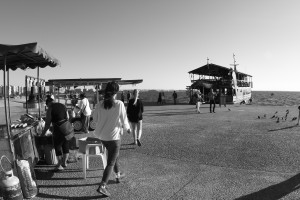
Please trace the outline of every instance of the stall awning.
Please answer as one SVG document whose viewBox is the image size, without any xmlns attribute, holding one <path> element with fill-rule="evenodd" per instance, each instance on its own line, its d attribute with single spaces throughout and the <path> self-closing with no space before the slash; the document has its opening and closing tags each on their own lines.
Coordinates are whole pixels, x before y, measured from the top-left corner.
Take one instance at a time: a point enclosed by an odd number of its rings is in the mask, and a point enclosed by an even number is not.
<svg viewBox="0 0 300 200">
<path fill-rule="evenodd" d="M 60 65 L 60 61 L 52 56 L 47 52 L 43 49 L 35 42 L 36 43 L 32 43 L 17 45 L 12 45 L 0 44 L 0 70 L 4 70 L 4 63 L 6 63 L 6 69 L 16 70 L 17 69 L 23 69 L 29 68 L 33 69 L 38 67 L 45 68 L 46 66 L 55 67 Z"/>
<path fill-rule="evenodd" d="M 127 80 L 123 80 L 120 78 L 87 78 L 82 79 L 80 78 L 78 79 L 51 79 L 46 82 L 46 86 L 66 87 L 69 86 L 90 86 L 94 85 L 95 86 L 100 84 L 104 84 L 113 81 L 117 82 L 119 85 L 123 85 L 138 84 L 143 82 L 143 79 Z"/>
</svg>

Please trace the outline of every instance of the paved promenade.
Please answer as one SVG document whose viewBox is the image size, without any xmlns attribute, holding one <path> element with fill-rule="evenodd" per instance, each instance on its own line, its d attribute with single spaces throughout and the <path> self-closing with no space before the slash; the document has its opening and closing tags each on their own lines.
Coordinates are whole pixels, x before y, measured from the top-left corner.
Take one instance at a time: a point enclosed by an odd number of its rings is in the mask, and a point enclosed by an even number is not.
<svg viewBox="0 0 300 200">
<path fill-rule="evenodd" d="M 208 200 L 213 199 L 237 199 L 246 200 L 255 199 L 259 200 L 270 199 L 300 199 L 299 187 L 300 183 L 300 145 L 299 126 L 295 126 L 297 122 L 291 118 L 298 115 L 297 107 L 289 107 L 238 105 L 219 108 L 217 105 L 216 113 L 209 113 L 208 105 L 203 105 L 200 115 L 196 113 L 193 105 L 164 105 L 162 106 L 146 106 L 144 115 L 143 126 L 142 147 L 129 145 L 132 141 L 132 136 L 127 134 L 123 136 L 120 158 L 121 166 L 127 176 L 121 184 L 116 184 L 113 178 L 109 181 L 108 189 L 112 195 L 109 199 L 188 199 Z M 90 162 L 92 169 L 88 171 L 86 180 L 82 179 L 81 158 L 75 163 L 70 163 L 68 167 L 64 172 L 58 173 L 51 172 L 52 166 L 38 165 L 35 170 L 40 193 L 34 199 L 101 199 L 102 197 L 96 190 L 101 179 L 103 171 L 100 159 L 92 158 Z M 277 122 L 270 117 L 277 111 L 279 115 L 284 115 L 286 109 L 290 109 L 290 115 L 286 121 Z M 78 138 L 87 136 L 78 133 Z"/>
</svg>

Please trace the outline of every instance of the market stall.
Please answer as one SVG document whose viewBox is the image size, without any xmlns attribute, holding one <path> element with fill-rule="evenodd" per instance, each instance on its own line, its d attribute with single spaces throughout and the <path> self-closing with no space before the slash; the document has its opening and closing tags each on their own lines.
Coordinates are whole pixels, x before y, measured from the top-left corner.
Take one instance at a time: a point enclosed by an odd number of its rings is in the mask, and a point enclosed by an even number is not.
<svg viewBox="0 0 300 200">
<path fill-rule="evenodd" d="M 24 70 L 29 69 L 37 69 L 37 77 L 26 77 L 26 81 L 34 79 L 37 87 L 41 87 L 45 81 L 39 77 L 39 69 L 44 68 L 48 66 L 53 67 L 60 66 L 60 61 L 53 57 L 43 49 L 36 43 L 32 43 L 17 45 L 10 45 L 0 44 L 0 68 L 3 72 L 4 97 L 5 119 L 6 124 L 2 124 L 2 131 L 0 135 L 0 141 L 2 146 L 5 146 L 9 149 L 0 149 L 5 151 L 13 160 L 18 159 L 31 159 L 35 164 L 38 160 L 38 157 L 33 134 L 34 136 L 36 129 L 37 124 L 36 120 L 38 120 L 27 114 L 28 118 L 22 118 L 28 120 L 28 124 L 20 126 L 16 129 L 12 130 L 11 114 L 10 109 L 10 99 L 8 96 L 7 88 L 10 84 L 9 78 L 9 74 L 10 70 L 14 71 L 18 69 Z M 39 118 L 40 116 L 40 98 L 38 98 L 37 103 L 39 111 Z M 4 141 L 7 141 L 6 145 L 4 145 Z M 28 103 L 26 97 L 26 105 Z"/>
<path fill-rule="evenodd" d="M 46 82 L 46 86 L 47 86 L 51 87 L 50 91 L 52 90 L 54 94 L 57 90 L 57 94 L 55 94 L 58 98 L 57 99 L 59 102 L 61 96 L 59 92 L 59 88 L 68 88 L 73 87 L 74 89 L 77 87 L 83 86 L 84 87 L 89 86 L 93 86 L 96 91 L 90 95 L 86 94 L 88 99 L 91 100 L 92 98 L 93 104 L 100 101 L 99 100 L 99 92 L 105 88 L 107 83 L 113 81 L 117 82 L 120 85 L 134 85 L 142 83 L 143 81 L 142 79 L 126 80 L 122 80 L 122 78 L 80 78 L 78 79 L 51 79 Z M 82 127 L 82 124 L 79 116 L 78 115 L 71 119 L 72 124 L 73 122 L 74 129 L 76 132 L 80 132 Z M 67 94 L 64 94 L 63 97 L 67 97 L 68 98 L 64 100 L 67 108 L 70 110 L 74 109 L 75 107 L 74 103 L 70 104 L 67 103 L 69 99 L 72 103 L 73 99 L 75 103 L 76 104 L 78 100 L 77 98 L 69 98 Z M 94 130 L 96 125 L 93 121 L 93 119 L 91 116 L 89 126 L 90 124 L 89 130 L 92 131 Z"/>
</svg>

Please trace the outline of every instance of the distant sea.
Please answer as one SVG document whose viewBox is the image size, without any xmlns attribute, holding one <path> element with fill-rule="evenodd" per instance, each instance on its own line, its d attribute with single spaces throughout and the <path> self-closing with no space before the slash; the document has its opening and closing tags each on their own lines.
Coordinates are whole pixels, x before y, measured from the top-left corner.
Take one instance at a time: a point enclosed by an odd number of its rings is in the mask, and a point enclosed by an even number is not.
<svg viewBox="0 0 300 200">
<path fill-rule="evenodd" d="M 300 92 L 280 91 L 252 91 L 253 105 L 260 105 L 265 106 L 269 105 L 274 106 L 299 106 L 300 104 Z M 173 99 L 172 98 L 173 91 L 165 91 L 150 90 L 146 91 L 141 91 L 140 94 L 141 99 L 142 99 L 146 102 L 157 102 L 158 94 L 160 92 L 164 92 L 167 103 L 172 103 Z M 178 102 L 181 103 L 188 103 L 189 101 L 188 94 L 187 96 L 187 91 L 183 90 L 178 90 L 180 91 L 176 91 L 178 95 Z"/>
<path fill-rule="evenodd" d="M 253 105 L 270 106 L 300 106 L 300 92 L 282 91 L 252 91 Z M 159 92 L 163 92 L 165 96 L 166 102 L 167 103 L 173 103 L 173 99 L 172 95 L 174 91 L 175 90 L 141 90 L 140 93 L 140 97 L 144 102 L 155 103 L 156 103 L 158 98 Z M 189 101 L 188 92 L 185 90 L 176 90 L 178 97 L 177 102 L 183 104 L 188 103 Z M 12 104 L 16 104 L 18 102 L 24 102 L 25 98 L 20 99 L 11 99 L 12 103 Z M 3 100 L 4 99 L 0 100 L 0 107 L 3 107 Z M 120 94 L 118 94 L 118 99 L 120 99 Z M 88 98 L 92 100 L 94 98 Z"/>
</svg>

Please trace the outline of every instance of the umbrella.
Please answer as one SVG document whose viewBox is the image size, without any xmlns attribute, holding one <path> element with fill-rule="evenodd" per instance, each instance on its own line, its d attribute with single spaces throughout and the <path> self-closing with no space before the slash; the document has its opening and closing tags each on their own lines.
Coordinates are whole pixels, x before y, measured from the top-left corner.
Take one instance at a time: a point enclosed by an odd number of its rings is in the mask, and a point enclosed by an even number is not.
<svg viewBox="0 0 300 200">
<path fill-rule="evenodd" d="M 55 67 L 61 64 L 60 63 L 59 60 L 55 58 L 48 53 L 43 49 L 36 43 L 32 43 L 17 45 L 12 45 L 0 44 L 0 70 L 3 70 L 4 94 L 5 115 L 8 138 L 9 140 L 11 139 L 10 126 L 11 123 L 10 114 L 9 97 L 7 104 L 6 89 L 6 71 L 7 73 L 7 85 L 9 85 L 9 69 L 13 70 L 20 69 L 24 70 L 28 68 L 34 69 L 38 67 L 38 80 L 39 78 L 39 68 L 45 68 L 46 66 Z M 10 150 L 13 152 L 11 143 L 9 141 Z M 8 111 L 6 110 L 8 106 Z"/>
</svg>

